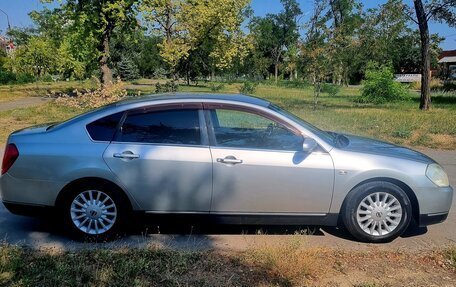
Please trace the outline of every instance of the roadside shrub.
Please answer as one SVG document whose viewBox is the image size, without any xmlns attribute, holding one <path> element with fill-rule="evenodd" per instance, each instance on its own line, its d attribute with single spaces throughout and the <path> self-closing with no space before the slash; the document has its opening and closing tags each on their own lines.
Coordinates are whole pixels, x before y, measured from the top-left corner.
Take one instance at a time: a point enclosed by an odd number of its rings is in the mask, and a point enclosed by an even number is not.
<svg viewBox="0 0 456 287">
<path fill-rule="evenodd" d="M 165 83 L 164 84 L 158 83 L 154 86 L 156 87 L 155 93 L 173 93 L 177 92 L 178 88 L 178 84 L 173 80 L 169 81 L 168 81 Z"/>
<path fill-rule="evenodd" d="M 16 79 L 16 75 L 14 73 L 7 71 L 3 70 L 0 70 L 0 84 L 6 85 L 7 84 L 11 84 L 15 83 Z"/>
<path fill-rule="evenodd" d="M 111 85 L 105 86 L 102 85 L 99 80 L 95 78 L 97 84 L 97 88 L 93 90 L 80 91 L 76 90 L 71 94 L 73 95 L 65 94 L 57 98 L 55 102 L 60 105 L 83 109 L 91 109 L 100 107 L 120 100 L 124 97 L 127 96 L 127 92 L 124 88 L 124 83 L 118 78 L 116 82 Z"/>
<path fill-rule="evenodd" d="M 210 84 L 209 82 L 209 86 L 211 90 L 211 91 L 216 92 L 222 90 L 224 88 L 224 84 L 222 83 L 217 83 L 211 82 Z"/>
<path fill-rule="evenodd" d="M 35 81 L 35 77 L 31 74 L 25 73 L 21 73 L 16 75 L 16 82 L 17 84 L 21 84 L 30 83 Z"/>
<path fill-rule="evenodd" d="M 337 95 L 340 91 L 340 86 L 338 85 L 333 84 L 329 83 L 324 83 L 321 87 L 321 92 L 326 93 L 330 96 L 333 97 Z"/>
<path fill-rule="evenodd" d="M 256 88 L 258 84 L 253 82 L 252 82 L 247 81 L 243 83 L 243 84 L 239 89 L 239 91 L 241 94 L 250 95 L 254 94 L 256 90 Z"/>
<path fill-rule="evenodd" d="M 36 78 L 32 74 L 24 73 L 20 73 L 16 74 L 8 71 L 2 70 L 0 70 L 0 84 L 6 85 L 7 84 L 24 84 L 28 83 L 35 82 Z"/>
<path fill-rule="evenodd" d="M 367 67 L 365 77 L 364 85 L 361 91 L 362 93 L 361 101 L 365 102 L 378 104 L 388 102 L 392 102 L 399 101 L 405 99 L 408 93 L 407 88 L 400 83 L 394 80 L 394 75 L 393 71 L 391 67 L 386 65 L 379 65 L 375 63 L 370 62 Z"/>
</svg>

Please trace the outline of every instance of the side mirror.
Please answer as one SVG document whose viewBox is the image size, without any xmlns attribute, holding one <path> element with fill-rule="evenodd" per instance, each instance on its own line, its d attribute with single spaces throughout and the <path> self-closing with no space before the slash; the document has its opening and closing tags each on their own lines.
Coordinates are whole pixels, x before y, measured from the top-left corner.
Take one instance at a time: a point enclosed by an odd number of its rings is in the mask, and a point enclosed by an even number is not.
<svg viewBox="0 0 456 287">
<path fill-rule="evenodd" d="M 318 146 L 318 143 L 312 138 L 305 137 L 303 141 L 302 150 L 303 152 L 310 153 Z"/>
</svg>

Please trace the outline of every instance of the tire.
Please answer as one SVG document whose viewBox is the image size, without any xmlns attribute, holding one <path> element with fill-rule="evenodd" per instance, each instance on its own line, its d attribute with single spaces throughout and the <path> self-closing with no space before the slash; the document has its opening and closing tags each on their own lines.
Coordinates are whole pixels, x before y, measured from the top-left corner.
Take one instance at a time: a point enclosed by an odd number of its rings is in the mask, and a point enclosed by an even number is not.
<svg viewBox="0 0 456 287">
<path fill-rule="evenodd" d="M 380 243 L 390 242 L 402 234 L 407 228 L 411 220 L 412 214 L 412 210 L 411 203 L 406 193 L 398 186 L 389 182 L 383 181 L 376 181 L 360 185 L 351 191 L 346 197 L 342 211 L 342 219 L 345 226 L 351 235 L 361 242 Z"/>
<path fill-rule="evenodd" d="M 123 236 L 122 231 L 125 226 L 125 223 L 130 213 L 125 196 L 116 188 L 109 184 L 101 182 L 79 184 L 70 189 L 64 197 L 62 204 L 60 208 L 63 220 L 65 231 L 73 238 L 78 241 L 101 242 L 109 241 Z"/>
</svg>

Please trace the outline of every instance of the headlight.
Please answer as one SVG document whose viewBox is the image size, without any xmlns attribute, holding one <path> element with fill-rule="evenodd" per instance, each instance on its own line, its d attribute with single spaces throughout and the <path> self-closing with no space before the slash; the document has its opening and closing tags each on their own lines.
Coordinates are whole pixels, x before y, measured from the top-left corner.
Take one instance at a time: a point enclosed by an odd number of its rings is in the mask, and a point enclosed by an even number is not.
<svg viewBox="0 0 456 287">
<path fill-rule="evenodd" d="M 432 164 L 428 165 L 426 172 L 426 176 L 435 184 L 440 187 L 445 187 L 449 186 L 449 180 L 447 175 L 443 169 L 440 165 L 433 163 L 435 164 Z"/>
</svg>

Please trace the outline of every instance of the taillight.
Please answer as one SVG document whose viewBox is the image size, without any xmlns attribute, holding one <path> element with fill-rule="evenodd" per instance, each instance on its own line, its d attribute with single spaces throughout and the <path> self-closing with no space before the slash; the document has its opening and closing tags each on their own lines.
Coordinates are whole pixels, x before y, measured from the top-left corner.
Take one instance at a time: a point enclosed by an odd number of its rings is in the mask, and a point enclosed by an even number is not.
<svg viewBox="0 0 456 287">
<path fill-rule="evenodd" d="M 19 156 L 19 152 L 15 144 L 8 144 L 6 147 L 4 154 L 2 165 L 2 169 L 1 173 L 2 175 L 6 173 L 11 167 Z"/>
</svg>

